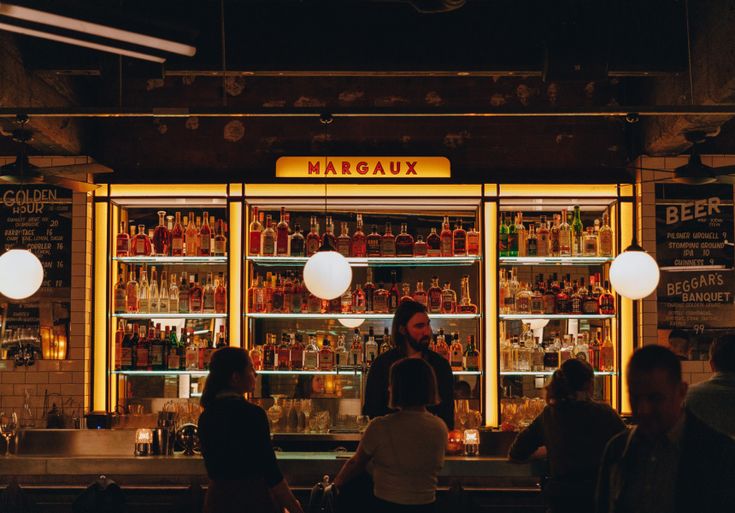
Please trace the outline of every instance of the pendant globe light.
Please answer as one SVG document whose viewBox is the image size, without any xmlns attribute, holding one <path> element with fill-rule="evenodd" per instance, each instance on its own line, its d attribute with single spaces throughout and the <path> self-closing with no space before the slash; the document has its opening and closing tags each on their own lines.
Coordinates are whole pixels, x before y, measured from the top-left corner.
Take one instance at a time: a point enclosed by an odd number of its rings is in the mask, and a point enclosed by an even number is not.
<svg viewBox="0 0 735 513">
<path fill-rule="evenodd" d="M 613 287 L 621 296 L 634 300 L 645 298 L 655 290 L 660 278 L 659 266 L 653 257 L 647 253 L 643 247 L 638 244 L 636 234 L 637 208 L 636 204 L 637 200 L 636 187 L 634 183 L 633 210 L 634 227 L 631 244 L 615 258 L 610 268 L 610 281 Z"/>
<path fill-rule="evenodd" d="M 348 328 L 356 328 L 361 326 L 365 322 L 365 318 L 339 318 L 338 320 L 340 324 Z"/>
<path fill-rule="evenodd" d="M 44 273 L 43 267 L 39 259 L 32 252 L 22 249 L 12 249 L 0 256 L 0 294 L 14 300 L 20 300 L 28 298 L 38 291 L 43 281 Z"/>
</svg>

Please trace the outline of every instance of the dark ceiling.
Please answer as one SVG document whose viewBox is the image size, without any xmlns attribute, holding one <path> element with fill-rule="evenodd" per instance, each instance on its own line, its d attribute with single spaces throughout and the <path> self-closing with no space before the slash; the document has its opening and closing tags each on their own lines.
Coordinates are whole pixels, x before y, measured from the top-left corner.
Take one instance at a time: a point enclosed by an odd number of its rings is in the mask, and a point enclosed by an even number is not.
<svg viewBox="0 0 735 513">
<path fill-rule="evenodd" d="M 223 116 L 182 118 L 148 117 L 114 118 L 90 117 L 76 120 L 81 151 L 116 170 L 113 180 L 270 180 L 276 160 L 281 155 L 332 154 L 444 155 L 450 158 L 456 175 L 467 181 L 494 179 L 606 181 L 628 179 L 620 167 L 641 152 L 641 125 L 610 117 L 338 117 L 326 128 L 317 117 L 235 118 L 225 113 L 270 109 L 296 113 L 303 109 L 319 112 L 407 109 L 428 114 L 435 110 L 532 112 L 583 108 L 591 111 L 617 105 L 644 105 L 661 81 L 684 80 L 688 63 L 683 2 L 671 0 L 589 2 L 584 0 L 546 1 L 470 0 L 456 11 L 422 14 L 416 7 L 442 7 L 442 1 L 298 1 L 294 0 L 156 1 L 113 0 L 89 2 L 32 2 L 38 6 L 72 14 L 79 9 L 90 19 L 186 41 L 198 47 L 195 58 L 173 58 L 161 66 L 21 36 L 15 38 L 27 74 L 52 85 L 68 99 L 67 112 L 180 108 L 222 110 Z M 12 153 L 17 146 L 0 137 L 0 154 Z M 29 104 L 3 104 L 0 91 L 0 108 L 21 108 Z M 36 144 L 36 154 L 59 149 Z"/>
</svg>

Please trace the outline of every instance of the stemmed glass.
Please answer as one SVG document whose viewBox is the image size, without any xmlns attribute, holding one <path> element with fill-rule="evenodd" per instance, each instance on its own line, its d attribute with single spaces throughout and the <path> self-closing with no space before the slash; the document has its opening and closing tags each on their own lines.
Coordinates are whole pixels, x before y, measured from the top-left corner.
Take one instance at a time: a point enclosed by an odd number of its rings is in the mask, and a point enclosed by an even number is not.
<svg viewBox="0 0 735 513">
<path fill-rule="evenodd" d="M 274 400 L 274 404 L 267 410 L 267 415 L 271 423 L 271 434 L 275 433 L 279 422 L 283 414 L 283 408 L 279 405 L 279 400 L 286 396 L 279 394 L 271 394 Z"/>
<path fill-rule="evenodd" d="M 4 412 L 0 412 L 0 434 L 5 440 L 6 446 L 5 457 L 9 456 L 10 452 L 10 444 L 12 439 L 16 436 L 18 425 L 18 418 L 16 412 L 14 411 L 8 415 Z"/>
</svg>

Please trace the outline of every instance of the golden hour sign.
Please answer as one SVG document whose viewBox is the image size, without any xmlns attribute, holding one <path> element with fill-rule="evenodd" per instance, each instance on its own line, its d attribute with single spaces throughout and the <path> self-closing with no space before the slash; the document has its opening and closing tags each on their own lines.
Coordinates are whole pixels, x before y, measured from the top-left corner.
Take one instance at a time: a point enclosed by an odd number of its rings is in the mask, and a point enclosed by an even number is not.
<svg viewBox="0 0 735 513">
<path fill-rule="evenodd" d="M 289 157 L 279 157 L 276 164 L 276 178 L 433 178 L 451 178 L 450 161 L 444 157 Z"/>
</svg>

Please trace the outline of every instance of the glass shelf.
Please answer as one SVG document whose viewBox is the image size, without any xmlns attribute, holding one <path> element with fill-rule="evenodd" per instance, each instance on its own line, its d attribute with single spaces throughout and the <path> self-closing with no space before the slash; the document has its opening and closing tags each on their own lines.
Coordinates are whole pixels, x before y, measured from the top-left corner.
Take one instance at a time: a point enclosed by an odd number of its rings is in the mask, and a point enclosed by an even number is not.
<svg viewBox="0 0 735 513">
<path fill-rule="evenodd" d="M 544 320 L 546 319 L 550 320 L 565 319 L 613 319 L 617 316 L 613 314 L 611 315 L 603 314 L 530 314 L 499 314 L 499 320 L 523 320 L 540 319 Z"/>
<path fill-rule="evenodd" d="M 111 316 L 123 319 L 226 319 L 229 315 L 225 313 L 116 313 Z"/>
<path fill-rule="evenodd" d="M 141 256 L 137 257 L 113 257 L 114 261 L 131 264 L 158 264 L 181 265 L 193 264 L 204 265 L 216 265 L 227 264 L 229 258 L 225 256 L 176 257 L 168 256 Z"/>
<path fill-rule="evenodd" d="M 363 319 L 367 320 L 374 319 L 384 319 L 386 320 L 393 319 L 394 314 L 377 314 L 373 313 L 357 314 L 317 313 L 245 313 L 244 316 L 255 319 L 348 319 Z M 480 314 L 432 314 L 428 314 L 431 319 L 476 319 L 480 317 Z"/>
<path fill-rule="evenodd" d="M 359 375 L 363 373 L 363 369 L 343 368 L 330 370 L 257 370 L 257 375 Z M 176 375 L 205 376 L 209 374 L 209 370 L 114 370 L 112 374 L 139 376 L 155 376 Z M 482 375 L 482 371 L 452 371 L 453 375 L 458 376 L 466 376 L 473 375 L 478 376 Z"/>
<path fill-rule="evenodd" d="M 209 374 L 209 370 L 115 370 L 111 373 L 121 375 L 144 376 L 154 376 L 177 375 L 200 376 L 205 376 Z"/>
<path fill-rule="evenodd" d="M 501 266 L 541 266 L 548 265 L 579 266 L 600 265 L 614 261 L 614 257 L 500 257 L 499 262 Z"/>
<path fill-rule="evenodd" d="M 431 266 L 469 266 L 482 260 L 480 256 L 466 256 L 464 257 L 373 257 L 368 258 L 348 257 L 347 261 L 354 267 L 408 267 Z M 246 259 L 258 265 L 267 266 L 303 266 L 309 258 L 305 257 L 274 257 L 250 256 Z"/>
<path fill-rule="evenodd" d="M 556 371 L 501 371 L 500 374 L 502 376 L 551 376 Z M 618 374 L 616 371 L 594 371 L 595 376 L 614 376 Z"/>
</svg>

